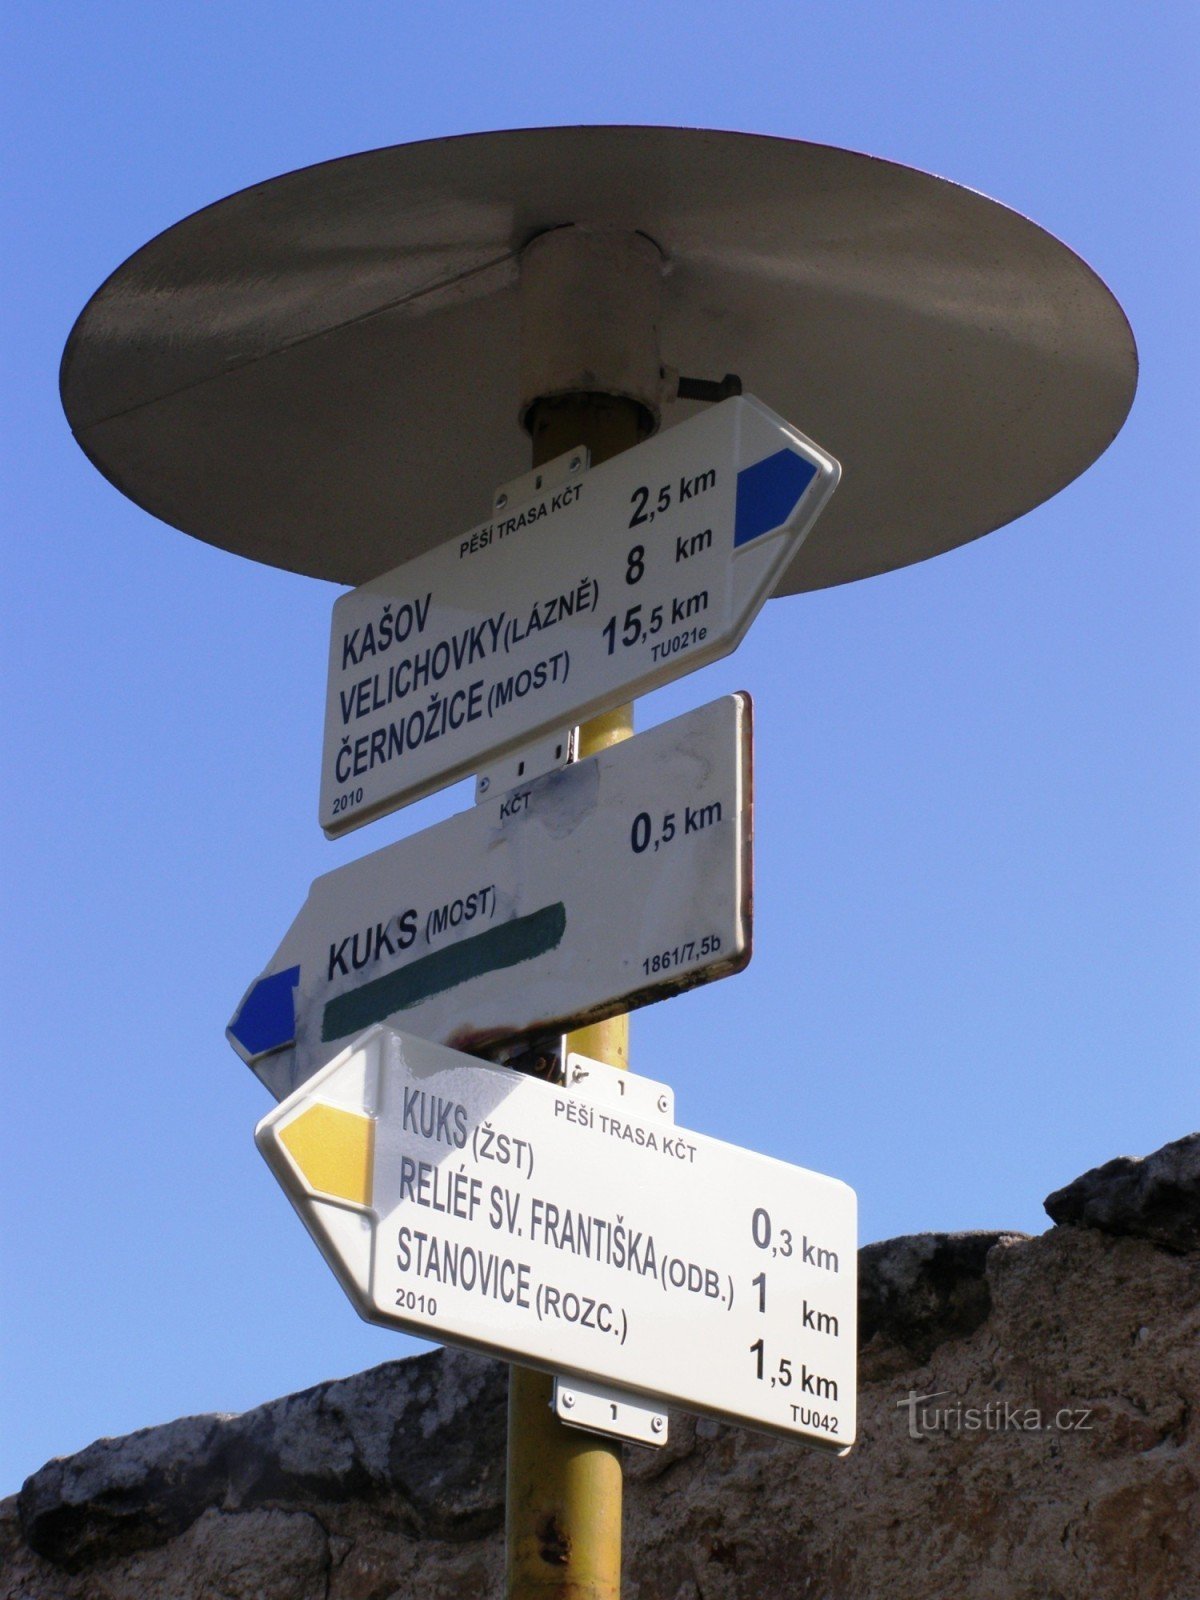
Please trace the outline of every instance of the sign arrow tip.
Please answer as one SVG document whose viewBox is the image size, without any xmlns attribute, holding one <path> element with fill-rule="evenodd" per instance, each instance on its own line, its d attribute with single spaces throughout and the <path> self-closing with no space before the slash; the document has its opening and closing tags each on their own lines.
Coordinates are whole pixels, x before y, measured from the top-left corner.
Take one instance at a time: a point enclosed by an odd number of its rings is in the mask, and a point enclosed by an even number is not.
<svg viewBox="0 0 1200 1600">
<path fill-rule="evenodd" d="M 735 549 L 787 523 L 817 473 L 817 467 L 793 449 L 784 448 L 737 472 L 734 542 Z"/>
<path fill-rule="evenodd" d="M 297 965 L 258 979 L 247 992 L 226 1031 L 230 1042 L 248 1064 L 262 1056 L 295 1043 L 295 1019 L 294 992 L 299 980 L 301 966 Z"/>
</svg>

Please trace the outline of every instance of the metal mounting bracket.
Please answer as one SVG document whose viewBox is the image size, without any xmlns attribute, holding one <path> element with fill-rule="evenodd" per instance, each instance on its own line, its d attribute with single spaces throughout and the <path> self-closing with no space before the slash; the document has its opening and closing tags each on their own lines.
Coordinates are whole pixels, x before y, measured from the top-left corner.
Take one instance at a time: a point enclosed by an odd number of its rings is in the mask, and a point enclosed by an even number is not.
<svg viewBox="0 0 1200 1600">
<path fill-rule="evenodd" d="M 579 445 L 550 460 L 542 465 L 504 483 L 497 488 L 493 497 L 492 510 L 494 515 L 501 517 L 542 494 L 551 493 L 587 471 L 591 463 L 590 450 L 585 446 Z"/>
<path fill-rule="evenodd" d="M 572 1379 L 555 1378 L 553 1408 L 559 1420 L 569 1427 L 622 1439 L 654 1448 L 661 1448 L 668 1441 L 668 1418 L 665 1410 L 623 1391 Z"/>
<path fill-rule="evenodd" d="M 510 753 L 491 764 L 476 776 L 475 803 L 507 792 L 523 783 L 555 770 L 574 760 L 577 746 L 577 728 L 569 727 Z"/>
<path fill-rule="evenodd" d="M 667 1443 L 668 1421 L 664 1408 L 625 1391 L 576 1379 L 555 1377 L 552 1406 L 558 1419 L 568 1426 L 658 1448 Z M 565 1087 L 580 1097 L 621 1106 L 638 1118 L 674 1123 L 674 1095 L 669 1086 L 572 1051 L 566 1055 Z"/>
<path fill-rule="evenodd" d="M 564 1066 L 565 1086 L 582 1097 L 622 1106 L 631 1114 L 638 1117 L 674 1123 L 674 1094 L 669 1085 L 599 1061 L 575 1051 L 569 1051 Z"/>
</svg>

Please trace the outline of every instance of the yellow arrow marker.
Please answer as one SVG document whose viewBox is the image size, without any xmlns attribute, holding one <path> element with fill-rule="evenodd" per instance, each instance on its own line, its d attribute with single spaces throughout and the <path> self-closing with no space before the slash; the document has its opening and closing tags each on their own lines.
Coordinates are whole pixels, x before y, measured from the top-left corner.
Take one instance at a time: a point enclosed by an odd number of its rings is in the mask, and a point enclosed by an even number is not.
<svg viewBox="0 0 1200 1600">
<path fill-rule="evenodd" d="M 364 1207 L 371 1205 L 375 1123 L 371 1118 L 319 1102 L 313 1104 L 287 1125 L 278 1135 L 307 1182 L 314 1191 Z"/>
</svg>

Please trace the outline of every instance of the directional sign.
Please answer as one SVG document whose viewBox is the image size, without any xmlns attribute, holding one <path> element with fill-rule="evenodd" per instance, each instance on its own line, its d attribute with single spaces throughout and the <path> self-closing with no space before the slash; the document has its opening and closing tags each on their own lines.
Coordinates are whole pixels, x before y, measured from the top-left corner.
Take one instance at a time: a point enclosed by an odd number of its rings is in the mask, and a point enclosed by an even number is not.
<svg viewBox="0 0 1200 1600">
<path fill-rule="evenodd" d="M 260 1123 L 256 1142 L 362 1317 L 581 1379 L 592 1380 L 842 1452 L 854 1439 L 856 1363 L 856 1203 L 853 1191 L 839 1181 L 707 1137 L 583 1091 L 558 1087 L 386 1028 L 375 1027 Z"/>
<path fill-rule="evenodd" d="M 342 1051 L 348 1040 L 375 1022 L 389 1021 L 431 1039 L 482 1053 L 494 1044 L 552 1033 L 641 1005 L 741 969 L 750 957 L 751 796 L 749 696 L 723 698 L 582 761 L 536 779 L 318 879 L 267 969 L 250 987 L 227 1031 L 231 1044 L 280 1099 Z"/>
<path fill-rule="evenodd" d="M 509 505 L 467 533 L 339 598 L 333 611 L 320 804 L 320 824 L 332 837 L 478 769 L 497 756 L 706 664 L 736 647 L 838 483 L 839 465 L 753 397 L 732 398 L 630 451 L 520 505 Z"/>
</svg>

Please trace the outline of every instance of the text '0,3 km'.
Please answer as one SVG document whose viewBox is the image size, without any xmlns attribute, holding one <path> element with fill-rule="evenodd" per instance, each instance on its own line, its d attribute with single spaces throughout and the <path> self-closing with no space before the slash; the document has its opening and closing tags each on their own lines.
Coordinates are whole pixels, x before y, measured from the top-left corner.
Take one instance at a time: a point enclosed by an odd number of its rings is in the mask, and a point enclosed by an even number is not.
<svg viewBox="0 0 1200 1600">
<path fill-rule="evenodd" d="M 736 647 L 837 485 L 839 464 L 752 396 L 727 401 L 567 483 L 515 507 L 340 598 L 333 607 L 320 804 L 321 827 L 333 837 L 479 769 L 496 757 L 702 666 Z"/>
</svg>

